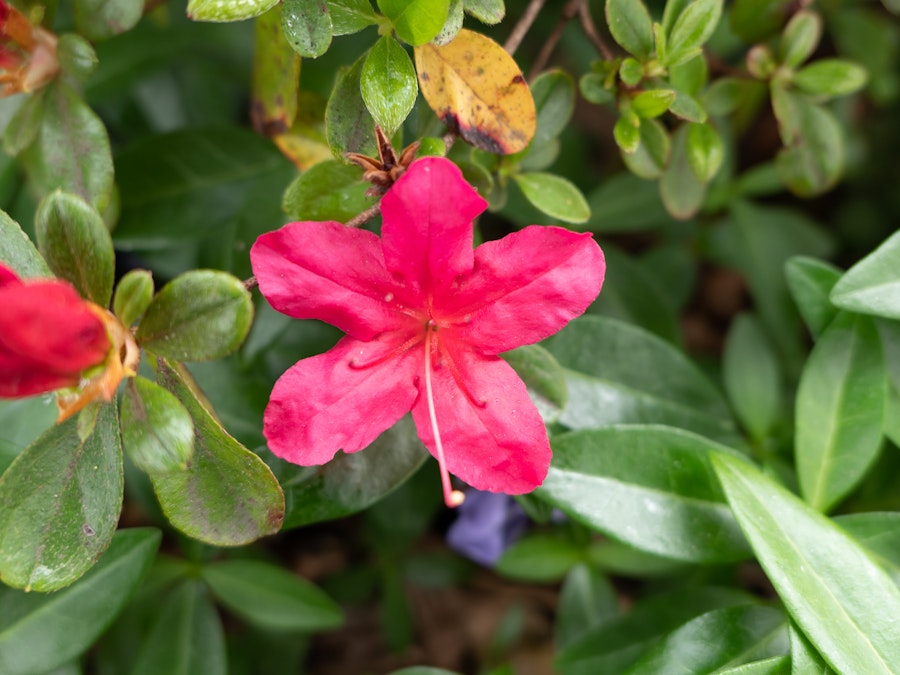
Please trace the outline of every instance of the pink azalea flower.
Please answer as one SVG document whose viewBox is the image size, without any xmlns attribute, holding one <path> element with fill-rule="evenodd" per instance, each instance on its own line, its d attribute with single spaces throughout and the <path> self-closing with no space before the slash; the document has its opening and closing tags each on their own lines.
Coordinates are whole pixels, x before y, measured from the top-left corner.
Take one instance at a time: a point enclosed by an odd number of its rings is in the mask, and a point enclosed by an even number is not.
<svg viewBox="0 0 900 675">
<path fill-rule="evenodd" d="M 277 381 L 265 413 L 264 433 L 274 454 L 300 465 L 324 464 L 340 449 L 351 453 L 363 448 L 410 410 L 422 441 L 439 462 L 446 503 L 460 504 L 463 495 L 451 489 L 448 471 L 478 489 L 513 494 L 527 493 L 542 483 L 552 457 L 546 429 L 520 378 L 497 354 L 547 338 L 583 312 L 600 291 L 605 271 L 603 254 L 591 236 L 556 227 L 531 226 L 473 250 L 473 219 L 488 206 L 451 161 L 439 157 L 416 160 L 382 199 L 382 237 L 335 222 L 294 222 L 258 238 L 249 255 L 262 293 L 275 309 L 295 318 L 324 320 L 347 333 L 329 352 L 297 362 Z"/>
</svg>

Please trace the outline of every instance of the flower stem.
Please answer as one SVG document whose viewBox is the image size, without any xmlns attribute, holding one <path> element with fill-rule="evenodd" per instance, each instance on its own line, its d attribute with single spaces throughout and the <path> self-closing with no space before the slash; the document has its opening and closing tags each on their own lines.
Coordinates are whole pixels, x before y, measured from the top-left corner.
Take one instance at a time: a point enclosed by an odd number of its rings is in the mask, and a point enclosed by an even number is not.
<svg viewBox="0 0 900 675">
<path fill-rule="evenodd" d="M 429 320 L 429 324 L 426 328 L 425 349 L 425 372 L 426 394 L 430 418 L 440 470 L 441 480 L 445 504 L 451 508 L 458 506 L 464 501 L 464 494 L 460 491 L 452 489 L 437 421 L 433 395 L 432 378 L 431 340 L 436 327 Z"/>
</svg>

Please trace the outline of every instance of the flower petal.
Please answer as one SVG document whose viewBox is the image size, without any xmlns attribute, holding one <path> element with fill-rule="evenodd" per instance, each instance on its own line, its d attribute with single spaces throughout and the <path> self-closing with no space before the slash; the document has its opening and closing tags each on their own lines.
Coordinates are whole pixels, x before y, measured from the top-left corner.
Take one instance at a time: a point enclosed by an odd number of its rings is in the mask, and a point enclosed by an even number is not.
<svg viewBox="0 0 900 675">
<path fill-rule="evenodd" d="M 295 222 L 259 237 L 250 251 L 251 263 L 262 293 L 275 309 L 294 318 L 322 320 L 361 340 L 370 340 L 377 334 L 394 327 L 398 319 L 390 304 L 395 288 L 385 266 L 378 237 L 370 232 L 347 227 L 337 222 Z"/>
<path fill-rule="evenodd" d="M 300 361 L 283 374 L 274 387 L 264 417 L 264 434 L 273 453 L 291 462 L 302 465 L 317 465 L 329 461 L 339 449 L 354 452 L 366 447 L 410 409 L 417 394 L 415 380 L 421 368 L 423 352 L 420 346 L 409 349 L 401 334 L 390 335 L 365 343 L 346 336 L 326 353 Z"/>
<path fill-rule="evenodd" d="M 10 268 L 1 263 L 0 264 L 0 288 L 11 283 L 22 283 L 17 274 Z"/>
<path fill-rule="evenodd" d="M 442 363 L 434 369 L 432 381 L 436 416 L 449 471 L 473 487 L 483 490 L 516 494 L 530 492 L 541 484 L 548 470 L 551 458 L 551 452 L 545 426 L 522 381 L 509 365 L 497 357 L 486 357 L 469 350 L 441 343 Z M 436 452 L 426 396 L 421 394 L 411 410 L 419 435 L 432 454 L 436 456 Z"/>
<path fill-rule="evenodd" d="M 414 162 L 403 176 L 395 183 L 382 200 L 381 211 L 383 216 L 382 243 L 386 266 L 418 294 L 417 302 L 423 302 L 428 295 L 450 284 L 456 276 L 469 272 L 473 264 L 473 238 L 472 219 L 486 209 L 487 204 L 463 178 L 460 170 L 454 163 L 443 158 L 427 157 Z"/>
<path fill-rule="evenodd" d="M 464 323 L 452 330 L 484 354 L 497 354 L 525 344 L 535 343 L 557 332 L 572 319 L 582 314 L 599 293 L 605 274 L 604 254 L 589 233 L 576 233 L 559 227 L 529 226 L 500 240 L 487 242 L 476 249 L 474 270 L 471 275 L 458 281 L 456 290 L 435 300 L 435 312 L 460 318 Z"/>
</svg>

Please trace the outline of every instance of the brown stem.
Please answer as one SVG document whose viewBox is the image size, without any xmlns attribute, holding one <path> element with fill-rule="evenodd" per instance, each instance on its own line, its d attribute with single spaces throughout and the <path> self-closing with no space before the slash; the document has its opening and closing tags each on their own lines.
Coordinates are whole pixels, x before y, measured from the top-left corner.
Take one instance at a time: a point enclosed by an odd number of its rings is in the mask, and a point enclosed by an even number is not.
<svg viewBox="0 0 900 675">
<path fill-rule="evenodd" d="M 580 6 L 585 5 L 585 0 L 569 0 L 563 8 L 560 17 L 534 61 L 529 78 L 529 81 L 533 80 L 534 76 L 542 71 L 546 66 L 549 59 L 560 40 L 566 25 L 577 15 Z"/>
<path fill-rule="evenodd" d="M 520 45 L 544 4 L 545 0 L 531 0 L 524 13 L 515 26 L 509 36 L 504 46 L 505 51 L 511 55 L 513 55 Z"/>
<path fill-rule="evenodd" d="M 582 28 L 588 38 L 605 60 L 612 61 L 615 57 L 614 53 L 603 40 L 598 31 L 590 13 L 590 9 L 587 2 L 583 2 L 578 9 L 578 14 Z"/>
<path fill-rule="evenodd" d="M 259 282 L 255 276 L 251 276 L 251 277 L 244 281 L 243 284 L 244 288 L 249 291 L 257 287 Z"/>
<path fill-rule="evenodd" d="M 356 216 L 346 222 L 344 226 L 355 228 L 364 224 L 376 216 L 380 210 L 380 202 L 374 204 Z"/>
</svg>

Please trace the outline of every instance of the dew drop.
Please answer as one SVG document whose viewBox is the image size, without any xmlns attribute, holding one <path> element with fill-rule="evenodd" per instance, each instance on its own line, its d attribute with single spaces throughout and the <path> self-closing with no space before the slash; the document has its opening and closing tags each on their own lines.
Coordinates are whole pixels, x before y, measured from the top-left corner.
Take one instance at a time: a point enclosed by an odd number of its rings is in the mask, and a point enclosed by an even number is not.
<svg viewBox="0 0 900 675">
<path fill-rule="evenodd" d="M 394 294 L 390 292 L 388 292 L 384 297 L 384 301 L 388 303 L 392 302 L 394 298 Z"/>
</svg>

